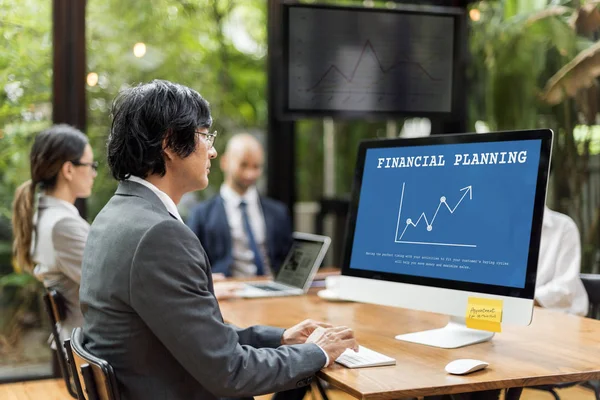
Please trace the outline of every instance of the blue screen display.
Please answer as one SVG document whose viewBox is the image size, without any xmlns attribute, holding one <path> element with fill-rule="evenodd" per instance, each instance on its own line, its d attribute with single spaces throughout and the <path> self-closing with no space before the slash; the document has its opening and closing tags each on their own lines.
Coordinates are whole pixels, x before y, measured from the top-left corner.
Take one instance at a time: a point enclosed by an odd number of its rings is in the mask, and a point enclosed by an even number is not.
<svg viewBox="0 0 600 400">
<path fill-rule="evenodd" d="M 350 268 L 519 288 L 524 288 L 541 147 L 541 140 L 511 141 L 367 149 L 366 154 L 350 263 Z"/>
</svg>

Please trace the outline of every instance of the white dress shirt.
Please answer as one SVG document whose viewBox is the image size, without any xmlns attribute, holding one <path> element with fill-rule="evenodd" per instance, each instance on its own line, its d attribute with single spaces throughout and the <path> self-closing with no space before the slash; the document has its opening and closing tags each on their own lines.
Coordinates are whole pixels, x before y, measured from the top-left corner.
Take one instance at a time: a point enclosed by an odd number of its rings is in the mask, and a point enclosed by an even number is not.
<svg viewBox="0 0 600 400">
<path fill-rule="evenodd" d="M 165 206 L 168 212 L 174 216 L 183 223 L 183 221 L 180 215 L 176 205 L 172 199 L 164 192 L 159 189 L 154 185 L 146 180 L 135 176 L 131 176 L 127 179 L 145 186 L 154 192 Z"/>
<path fill-rule="evenodd" d="M 540 305 L 546 308 L 559 310 L 568 313 L 580 315 L 586 315 L 588 311 L 588 297 L 582 282 L 579 276 L 581 267 L 581 247 L 579 231 L 575 223 L 570 217 L 552 210 L 546 207 L 543 220 L 535 294 L 535 298 Z"/>
<path fill-rule="evenodd" d="M 264 272 L 267 276 L 271 273 L 270 268 L 266 245 L 266 227 L 263 212 L 260 203 L 259 195 L 257 189 L 254 187 L 249 188 L 245 194 L 241 196 L 227 185 L 223 184 L 220 190 L 220 194 L 224 201 L 224 205 L 227 218 L 230 229 L 232 242 L 232 254 L 234 262 L 231 272 L 233 277 L 251 277 L 256 276 L 257 267 L 254 263 L 254 254 L 250 247 L 248 237 L 245 231 L 240 206 L 241 201 L 245 201 L 247 205 L 247 212 L 251 228 L 262 258 L 264 267 Z"/>
</svg>

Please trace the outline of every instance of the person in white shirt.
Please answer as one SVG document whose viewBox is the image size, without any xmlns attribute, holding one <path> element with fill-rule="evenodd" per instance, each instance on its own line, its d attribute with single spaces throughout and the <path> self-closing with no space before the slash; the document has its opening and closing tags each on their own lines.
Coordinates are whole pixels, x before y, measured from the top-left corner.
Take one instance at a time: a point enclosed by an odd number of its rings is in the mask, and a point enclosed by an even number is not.
<svg viewBox="0 0 600 400">
<path fill-rule="evenodd" d="M 535 303 L 545 308 L 553 309 L 572 314 L 584 316 L 588 313 L 588 297 L 579 275 L 581 268 L 581 247 L 579 231 L 574 221 L 569 217 L 545 207 L 542 229 L 535 294 Z"/>
<path fill-rule="evenodd" d="M 46 287 L 57 290 L 65 300 L 66 316 L 61 325 L 59 333 L 61 341 L 70 336 L 72 330 L 82 324 L 83 320 L 79 304 L 79 289 L 81 277 L 81 266 L 84 248 L 90 226 L 80 215 L 74 204 L 76 199 L 90 196 L 96 173 L 97 164 L 87 138 L 82 132 L 68 125 L 57 125 L 37 134 L 30 153 L 31 179 L 24 183 L 16 190 L 13 208 L 14 255 L 17 263 L 22 269 L 35 275 Z M 38 206 L 34 205 L 39 194 Z"/>
<path fill-rule="evenodd" d="M 286 206 L 279 201 L 260 195 L 255 184 L 263 173 L 264 155 L 263 148 L 256 138 L 249 134 L 236 134 L 228 142 L 225 152 L 220 161 L 220 165 L 226 179 L 221 188 L 219 194 L 195 207 L 191 212 L 187 223 L 204 245 L 213 269 L 213 274 L 221 274 L 227 277 L 248 277 L 275 274 L 286 256 L 292 243 L 292 233 L 291 220 Z"/>
</svg>

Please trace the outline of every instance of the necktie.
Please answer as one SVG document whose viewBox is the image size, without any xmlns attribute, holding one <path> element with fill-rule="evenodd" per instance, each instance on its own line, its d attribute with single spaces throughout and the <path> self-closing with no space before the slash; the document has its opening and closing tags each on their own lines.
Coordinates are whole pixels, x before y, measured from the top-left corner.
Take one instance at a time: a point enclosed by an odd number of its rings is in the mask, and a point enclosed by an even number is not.
<svg viewBox="0 0 600 400">
<path fill-rule="evenodd" d="M 264 267 L 262 258 L 251 227 L 247 211 L 247 203 L 244 201 L 240 201 L 240 206 L 242 217 L 243 225 L 248 239 L 250 250 L 252 250 L 254 254 L 254 262 L 256 266 L 257 270 L 257 275 L 264 275 Z"/>
</svg>

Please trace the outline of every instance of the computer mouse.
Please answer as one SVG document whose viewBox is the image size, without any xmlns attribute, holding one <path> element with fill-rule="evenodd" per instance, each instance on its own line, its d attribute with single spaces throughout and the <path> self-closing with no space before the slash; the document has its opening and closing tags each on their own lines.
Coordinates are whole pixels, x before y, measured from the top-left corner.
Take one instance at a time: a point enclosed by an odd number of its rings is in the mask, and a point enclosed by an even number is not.
<svg viewBox="0 0 600 400">
<path fill-rule="evenodd" d="M 445 369 L 448 373 L 458 375 L 462 375 L 477 371 L 486 368 L 489 364 L 486 362 L 480 360 L 470 359 L 460 359 L 449 362 L 446 366 Z"/>
</svg>

